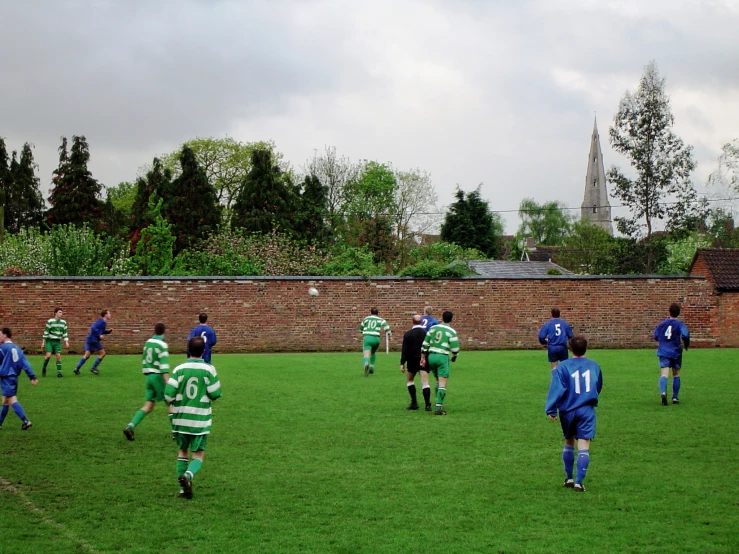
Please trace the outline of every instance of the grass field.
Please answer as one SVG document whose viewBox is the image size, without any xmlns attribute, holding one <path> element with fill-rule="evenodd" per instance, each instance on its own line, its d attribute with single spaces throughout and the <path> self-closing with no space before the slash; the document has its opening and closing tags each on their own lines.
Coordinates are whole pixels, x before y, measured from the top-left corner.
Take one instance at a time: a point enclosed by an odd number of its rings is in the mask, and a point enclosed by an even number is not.
<svg viewBox="0 0 739 554">
<path fill-rule="evenodd" d="M 550 376 L 544 352 L 464 352 L 452 369 L 446 402 L 447 417 L 404 410 L 409 398 L 394 355 L 379 354 L 376 375 L 363 377 L 360 354 L 213 355 L 223 385 L 223 398 L 214 405 L 214 423 L 203 468 L 194 481 L 194 500 L 179 499 L 175 471 L 176 448 L 169 437 L 165 410 L 160 406 L 137 428 L 135 442 L 126 441 L 121 431 L 144 400 L 139 357 L 111 356 L 102 363 L 100 378 L 89 373 L 89 362 L 80 378 L 71 374 L 76 357 L 65 357 L 65 379 L 46 377 L 34 389 L 23 375 L 18 396 L 34 426 L 24 433 L 12 410 L 0 434 L 0 552 L 311 552 L 315 553 L 634 552 L 739 552 L 739 420 L 736 415 L 739 386 L 736 349 L 691 350 L 685 356 L 680 406 L 661 407 L 657 391 L 658 371 L 654 351 L 593 351 L 588 354 L 602 365 L 604 383 L 585 494 L 562 488 L 560 424 L 549 422 L 542 411 Z M 30 358 L 37 369 L 41 358 Z"/>
</svg>

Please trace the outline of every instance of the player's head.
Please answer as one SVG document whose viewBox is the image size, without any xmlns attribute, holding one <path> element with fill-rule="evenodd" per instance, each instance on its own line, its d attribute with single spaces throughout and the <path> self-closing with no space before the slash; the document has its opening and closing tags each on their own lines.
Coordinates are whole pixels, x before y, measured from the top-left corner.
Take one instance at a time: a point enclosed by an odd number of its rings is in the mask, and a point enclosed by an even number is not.
<svg viewBox="0 0 739 554">
<path fill-rule="evenodd" d="M 100 316 L 101 318 L 108 319 L 110 318 L 110 311 L 106 309 L 102 310 L 101 309 Z"/>
<path fill-rule="evenodd" d="M 453 314 L 451 311 L 445 310 L 442 315 L 443 322 L 445 323 L 449 323 L 451 322 L 453 318 Z"/>
<path fill-rule="evenodd" d="M 574 356 L 584 356 L 587 350 L 588 343 L 586 338 L 581 335 L 573 337 L 570 341 L 570 347 Z"/>
<path fill-rule="evenodd" d="M 0 339 L 4 342 L 12 338 L 12 333 L 11 329 L 7 327 L 3 327 L 0 331 Z"/>
<path fill-rule="evenodd" d="M 207 322 L 208 318 L 207 314 L 205 313 L 200 313 L 198 317 L 199 321 L 201 324 L 205 324 Z"/>
<path fill-rule="evenodd" d="M 166 328 L 164 324 L 162 323 L 157 323 L 156 325 L 155 323 L 154 331 L 156 335 L 164 335 Z"/>
<path fill-rule="evenodd" d="M 376 307 L 372 307 L 370 311 L 372 315 L 378 315 L 379 313 L 378 309 Z"/>
<path fill-rule="evenodd" d="M 554 318 L 559 318 L 561 313 L 559 308 L 552 308 L 551 311 L 551 316 Z"/>
<path fill-rule="evenodd" d="M 669 308 L 669 312 L 670 316 L 675 318 L 679 316 L 681 311 L 680 305 L 676 303 L 672 303 Z"/>
<path fill-rule="evenodd" d="M 203 354 L 205 347 L 205 342 L 202 336 L 195 336 L 189 340 L 188 345 L 188 350 L 190 358 L 201 358 Z"/>
<path fill-rule="evenodd" d="M 54 316 L 60 319 L 63 314 L 63 309 L 60 307 L 56 307 L 54 310 Z"/>
<path fill-rule="evenodd" d="M 424 311 L 425 315 L 429 315 L 429 317 L 432 313 L 432 306 L 426 306 L 424 309 Z"/>
<path fill-rule="evenodd" d="M 422 321 L 422 319 L 421 315 L 417 314 L 416 314 L 412 316 L 412 321 L 413 325 L 420 325 Z"/>
</svg>

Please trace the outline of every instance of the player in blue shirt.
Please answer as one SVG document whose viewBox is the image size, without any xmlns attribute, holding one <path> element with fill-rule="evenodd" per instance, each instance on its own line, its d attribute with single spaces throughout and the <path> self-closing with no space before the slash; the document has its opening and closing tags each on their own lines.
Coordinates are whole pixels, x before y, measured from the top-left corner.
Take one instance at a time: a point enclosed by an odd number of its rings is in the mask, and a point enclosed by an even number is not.
<svg viewBox="0 0 739 554">
<path fill-rule="evenodd" d="M 587 340 L 582 336 L 576 336 L 569 342 L 574 357 L 561 362 L 552 372 L 552 378 L 544 411 L 551 421 L 556 421 L 558 411 L 565 442 L 562 455 L 566 477 L 564 486 L 579 492 L 585 492 L 583 483 L 589 464 L 589 443 L 595 437 L 596 419 L 595 409 L 602 387 L 602 376 L 600 368 L 597 363 L 586 358 Z M 573 482 L 574 451 L 575 439 L 577 439 L 578 454 L 576 478 Z"/>
<path fill-rule="evenodd" d="M 427 305 L 424 309 L 424 314 L 422 317 L 422 322 L 421 324 L 425 331 L 428 331 L 433 326 L 439 323 L 432 315 L 432 307 Z"/>
<path fill-rule="evenodd" d="M 91 354 L 97 352 L 98 356 L 92 366 L 91 371 L 95 376 L 99 374 L 98 366 L 106 355 L 106 353 L 101 343 L 102 337 L 111 333 L 113 329 L 107 329 L 107 322 L 110 318 L 111 314 L 109 310 L 102 310 L 100 313 L 100 318 L 92 324 L 90 331 L 87 337 L 84 355 L 79 361 L 74 371 L 75 375 L 80 375 L 80 370 L 86 361 L 90 358 Z"/>
<path fill-rule="evenodd" d="M 678 304 L 674 303 L 669 306 L 670 317 L 661 322 L 654 331 L 653 337 L 658 343 L 657 355 L 659 359 L 661 374 L 659 382 L 662 406 L 668 406 L 666 390 L 669 371 L 672 370 L 673 380 L 672 404 L 679 404 L 678 396 L 681 384 L 680 377 L 680 370 L 682 363 L 682 342 L 688 351 L 690 341 L 689 332 L 687 326 L 676 318 L 680 315 L 681 308 Z"/>
<path fill-rule="evenodd" d="M 208 317 L 206 313 L 199 313 L 199 325 L 192 329 L 188 337 L 187 342 L 189 344 L 190 339 L 196 336 L 201 336 L 205 342 L 205 349 L 202 358 L 206 363 L 211 364 L 211 348 L 217 344 L 216 334 L 212 328 L 206 324 Z"/>
<path fill-rule="evenodd" d="M 16 396 L 18 383 L 18 377 L 22 371 L 26 372 L 33 386 L 37 385 L 38 381 L 32 369 L 21 348 L 11 341 L 12 333 L 10 329 L 6 327 L 0 330 L 0 388 L 2 396 L 2 407 L 0 411 L 0 430 L 11 406 L 22 422 L 21 430 L 27 430 L 32 426 Z"/>
<path fill-rule="evenodd" d="M 547 346 L 548 360 L 552 364 L 552 369 L 556 368 L 559 362 L 568 359 L 568 351 L 567 346 L 568 340 L 573 337 L 573 333 L 569 324 L 560 318 L 560 310 L 557 308 L 552 308 L 551 313 L 552 318 L 541 327 L 538 336 L 539 343 Z"/>
</svg>

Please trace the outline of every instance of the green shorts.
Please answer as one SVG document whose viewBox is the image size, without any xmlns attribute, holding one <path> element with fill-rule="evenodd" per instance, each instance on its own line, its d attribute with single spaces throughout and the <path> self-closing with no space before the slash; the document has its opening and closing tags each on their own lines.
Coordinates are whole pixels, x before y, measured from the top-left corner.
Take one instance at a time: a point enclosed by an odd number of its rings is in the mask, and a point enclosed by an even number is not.
<svg viewBox="0 0 739 554">
<path fill-rule="evenodd" d="M 164 391 L 166 385 L 162 374 L 150 373 L 146 374 L 145 399 L 147 401 L 156 402 L 160 402 L 164 401 Z"/>
<path fill-rule="evenodd" d="M 448 378 L 450 374 L 450 360 L 448 355 L 432 352 L 428 354 L 428 362 L 427 366 L 430 373 L 431 371 L 437 379 L 440 377 Z"/>
<path fill-rule="evenodd" d="M 45 339 L 45 352 L 53 354 L 62 354 L 62 341 L 53 339 Z"/>
<path fill-rule="evenodd" d="M 371 335 L 363 335 L 363 351 L 370 350 L 375 351 L 379 348 L 380 344 L 380 337 Z"/>
<path fill-rule="evenodd" d="M 175 438 L 179 449 L 192 452 L 201 451 L 205 451 L 207 441 L 209 434 L 199 435 L 194 435 L 182 433 L 175 433 Z"/>
</svg>

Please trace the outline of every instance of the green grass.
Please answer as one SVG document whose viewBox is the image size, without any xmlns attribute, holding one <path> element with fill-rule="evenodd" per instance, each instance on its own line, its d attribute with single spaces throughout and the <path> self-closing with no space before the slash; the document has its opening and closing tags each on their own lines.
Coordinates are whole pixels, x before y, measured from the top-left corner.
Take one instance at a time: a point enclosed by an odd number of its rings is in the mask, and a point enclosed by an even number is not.
<svg viewBox="0 0 739 554">
<path fill-rule="evenodd" d="M 65 379 L 47 377 L 34 389 L 24 377 L 18 395 L 35 426 L 25 433 L 11 410 L 0 436 L 0 477 L 16 489 L 1 485 L 0 552 L 282 552 L 346 553 L 603 552 L 735 552 L 739 550 L 739 455 L 737 350 L 692 350 L 685 355 L 681 405 L 664 408 L 659 404 L 657 361 L 653 351 L 592 351 L 590 356 L 602 365 L 604 384 L 585 495 L 562 488 L 560 424 L 549 422 L 542 412 L 550 375 L 544 352 L 464 352 L 452 367 L 444 417 L 404 410 L 409 398 L 394 355 L 379 354 L 376 375 L 363 377 L 360 354 L 250 355 L 214 355 L 225 395 L 214 405 L 214 424 L 203 468 L 194 482 L 194 500 L 176 499 L 175 445 L 169 438 L 165 411 L 161 405 L 136 429 L 136 442 L 126 442 L 121 431 L 144 400 L 139 357 L 111 356 L 103 362 L 99 379 L 89 373 L 89 362 L 80 378 L 72 375 L 73 356 L 65 357 Z"/>
</svg>

